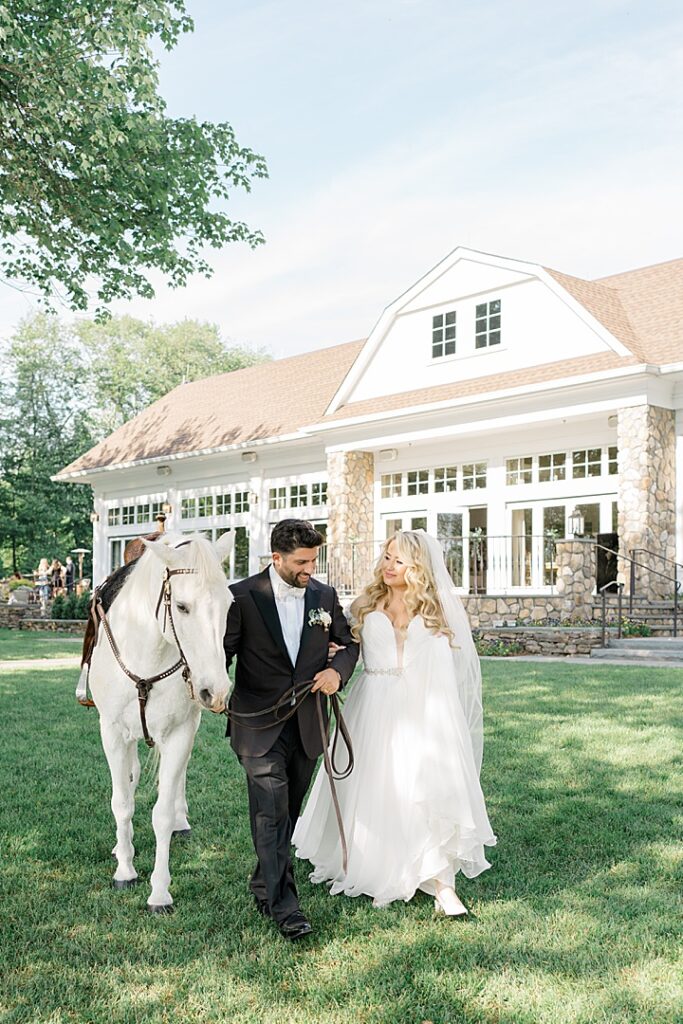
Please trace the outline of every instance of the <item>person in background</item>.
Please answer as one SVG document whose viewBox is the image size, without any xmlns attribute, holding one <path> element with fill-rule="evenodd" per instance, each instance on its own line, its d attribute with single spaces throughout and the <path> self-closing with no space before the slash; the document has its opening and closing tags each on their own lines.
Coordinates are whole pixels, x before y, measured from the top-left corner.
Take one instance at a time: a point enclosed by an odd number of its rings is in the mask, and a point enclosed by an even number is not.
<svg viewBox="0 0 683 1024">
<path fill-rule="evenodd" d="M 64 570 L 64 581 L 67 594 L 72 594 L 74 590 L 75 574 L 75 565 L 71 557 L 67 555 Z"/>
<path fill-rule="evenodd" d="M 50 595 L 50 566 L 47 558 L 41 558 L 35 574 L 36 579 L 35 581 L 41 608 L 41 614 L 45 614 L 47 609 L 47 605 Z"/>
</svg>

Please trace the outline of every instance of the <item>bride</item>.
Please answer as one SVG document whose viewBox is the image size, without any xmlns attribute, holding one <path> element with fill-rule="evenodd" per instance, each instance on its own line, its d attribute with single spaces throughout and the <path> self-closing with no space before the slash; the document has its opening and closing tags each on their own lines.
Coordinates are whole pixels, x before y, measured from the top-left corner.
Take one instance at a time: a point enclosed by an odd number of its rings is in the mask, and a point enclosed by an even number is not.
<svg viewBox="0 0 683 1024">
<path fill-rule="evenodd" d="M 353 633 L 361 642 L 364 669 L 345 704 L 345 718 L 354 743 L 356 767 L 348 778 L 336 783 L 348 846 L 348 870 L 344 874 L 336 820 L 324 771 L 320 772 L 292 838 L 298 855 L 314 864 L 310 881 L 331 883 L 331 894 L 370 895 L 378 908 L 397 900 L 409 901 L 418 888 L 435 897 L 435 909 L 454 917 L 468 914 L 453 888 L 457 872 L 473 878 L 489 867 L 482 847 L 496 845 L 479 783 L 483 730 L 480 668 L 464 608 L 455 593 L 438 542 L 423 531 L 398 532 L 385 544 L 371 583 L 352 605 Z"/>
</svg>

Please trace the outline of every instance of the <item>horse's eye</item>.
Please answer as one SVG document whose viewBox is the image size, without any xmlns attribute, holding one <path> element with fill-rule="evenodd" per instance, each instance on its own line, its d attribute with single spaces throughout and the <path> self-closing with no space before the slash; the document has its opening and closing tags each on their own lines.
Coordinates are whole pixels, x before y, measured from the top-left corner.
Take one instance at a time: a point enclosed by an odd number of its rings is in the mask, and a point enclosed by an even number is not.
<svg viewBox="0 0 683 1024">
<path fill-rule="evenodd" d="M 189 614 L 190 608 L 185 604 L 180 602 L 176 602 L 176 607 L 180 612 L 185 614 Z"/>
</svg>

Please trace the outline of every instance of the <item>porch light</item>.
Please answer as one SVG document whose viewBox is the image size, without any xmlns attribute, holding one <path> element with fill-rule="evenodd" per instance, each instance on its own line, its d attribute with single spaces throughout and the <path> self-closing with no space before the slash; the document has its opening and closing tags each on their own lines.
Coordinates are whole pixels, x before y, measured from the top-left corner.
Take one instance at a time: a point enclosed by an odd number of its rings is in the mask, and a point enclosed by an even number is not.
<svg viewBox="0 0 683 1024">
<path fill-rule="evenodd" d="M 250 506 L 254 506 L 258 505 L 259 499 L 259 495 L 255 492 L 251 491 L 249 494 L 249 500 Z"/>
<path fill-rule="evenodd" d="M 253 463 L 257 461 L 257 453 L 254 451 L 243 451 L 241 454 L 241 461 L 245 463 Z"/>
<path fill-rule="evenodd" d="M 585 525 L 585 520 L 583 515 L 579 510 L 575 508 L 568 518 L 567 525 L 568 535 L 572 537 L 581 537 L 584 535 Z"/>
<path fill-rule="evenodd" d="M 379 461 L 384 462 L 388 462 L 395 461 L 397 457 L 398 453 L 397 449 L 393 448 L 387 448 L 379 451 Z"/>
<path fill-rule="evenodd" d="M 161 508 L 163 513 L 167 516 L 172 513 L 172 505 L 167 502 L 163 502 Z"/>
<path fill-rule="evenodd" d="M 156 471 L 157 475 L 163 477 L 167 477 L 171 475 L 172 471 L 170 466 L 166 465 L 157 466 Z"/>
<path fill-rule="evenodd" d="M 94 524 L 100 521 L 100 516 L 98 512 L 94 510 L 90 512 L 90 522 Z"/>
</svg>

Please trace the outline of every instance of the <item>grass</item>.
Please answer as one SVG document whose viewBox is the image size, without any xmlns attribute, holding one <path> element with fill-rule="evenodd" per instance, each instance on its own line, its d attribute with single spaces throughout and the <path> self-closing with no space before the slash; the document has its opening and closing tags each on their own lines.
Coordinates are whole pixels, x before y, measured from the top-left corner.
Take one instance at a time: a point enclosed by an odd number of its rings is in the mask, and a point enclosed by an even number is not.
<svg viewBox="0 0 683 1024">
<path fill-rule="evenodd" d="M 422 1024 L 679 1024 L 683 1019 L 683 852 L 680 841 L 683 818 L 683 700 L 678 669 L 488 662 L 484 665 L 488 739 L 482 780 L 499 846 L 490 853 L 494 869 L 457 887 L 477 917 L 460 923 L 434 917 L 427 896 L 377 912 L 366 898 L 333 897 L 307 882 L 305 864 L 297 863 L 301 900 L 316 929 L 308 945 L 288 946 L 254 911 L 245 887 L 252 862 L 245 790 L 239 767 L 222 737 L 223 721 L 205 716 L 188 774 L 193 837 L 175 844 L 171 858 L 177 913 L 169 918 L 150 917 L 142 911 L 148 887 L 117 893 L 110 888 L 113 831 L 109 808 L 109 779 L 98 736 L 96 712 L 82 710 L 73 701 L 74 672 L 0 672 L 0 771 L 4 796 L 0 811 L 0 1019 L 6 1024 L 133 1024 Z M 148 880 L 154 851 L 149 814 L 154 792 L 148 777 L 139 796 L 136 835 L 138 871 Z"/>
<path fill-rule="evenodd" d="M 82 636 L 71 634 L 65 631 L 61 631 L 46 633 L 39 633 L 35 631 L 22 630 L 0 629 L 0 660 L 15 660 L 37 658 L 58 658 L 72 656 L 80 656 L 83 640 Z"/>
</svg>

